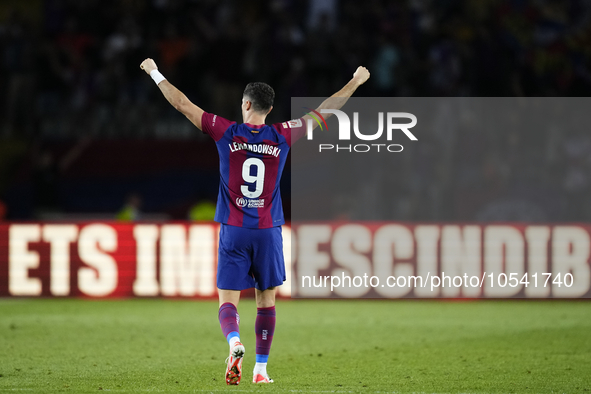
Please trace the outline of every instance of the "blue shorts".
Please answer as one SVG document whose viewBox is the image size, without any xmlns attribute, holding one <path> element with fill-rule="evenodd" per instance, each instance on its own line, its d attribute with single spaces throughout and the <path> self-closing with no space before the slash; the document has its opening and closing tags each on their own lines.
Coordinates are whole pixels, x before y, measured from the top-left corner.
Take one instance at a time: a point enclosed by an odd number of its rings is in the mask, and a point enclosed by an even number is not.
<svg viewBox="0 0 591 394">
<path fill-rule="evenodd" d="M 217 273 L 217 288 L 227 290 L 242 290 L 254 287 L 261 291 L 269 288 L 281 285 L 286 279 L 283 250 L 282 231 L 280 226 L 264 229 L 253 229 L 221 224 L 220 228 Z"/>
</svg>

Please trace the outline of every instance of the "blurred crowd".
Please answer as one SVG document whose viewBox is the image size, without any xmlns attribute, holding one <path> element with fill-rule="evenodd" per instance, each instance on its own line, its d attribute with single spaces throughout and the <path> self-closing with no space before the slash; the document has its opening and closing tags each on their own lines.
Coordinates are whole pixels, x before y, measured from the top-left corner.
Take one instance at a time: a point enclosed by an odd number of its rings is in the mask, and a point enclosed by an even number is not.
<svg viewBox="0 0 591 394">
<path fill-rule="evenodd" d="M 276 90 L 278 99 L 275 115 L 281 119 L 289 117 L 289 97 L 294 96 L 325 96 L 331 94 L 347 80 L 358 65 L 366 65 L 372 72 L 372 80 L 363 93 L 368 96 L 582 96 L 591 94 L 591 76 L 588 65 L 591 48 L 591 3 L 583 0 L 564 1 L 548 0 L 417 0 L 397 1 L 375 0 L 244 1 L 232 0 L 47 0 L 40 2 L 42 17 L 35 21 L 26 13 L 27 7 L 15 8 L 0 24 L 0 43 L 2 80 L 1 135 L 71 136 L 78 134 L 129 136 L 174 133 L 175 127 L 167 127 L 166 118 L 168 108 L 138 66 L 144 57 L 155 57 L 163 74 L 204 107 L 232 118 L 238 116 L 237 107 L 245 82 L 267 80 Z"/>
<path fill-rule="evenodd" d="M 366 65 L 373 76 L 360 92 L 361 96 L 589 96 L 591 92 L 591 2 L 586 0 L 411 0 L 399 1 L 377 0 L 252 0 L 23 0 L 13 8 L 2 6 L 4 16 L 0 24 L 0 140 L 24 141 L 23 152 L 44 152 L 39 147 L 47 140 L 90 138 L 201 138 L 184 119 L 169 106 L 138 66 L 145 57 L 153 57 L 164 75 L 204 109 L 240 121 L 240 97 L 247 81 L 266 81 L 276 89 L 276 104 L 269 121 L 276 122 L 290 118 L 290 98 L 296 96 L 320 97 L 332 94 L 350 78 L 357 65 Z M 580 145 L 565 134 L 547 137 L 564 155 L 579 154 Z M 587 167 L 577 177 L 580 199 L 591 198 Z M 491 159 L 480 169 L 482 177 L 491 171 L 502 171 L 504 163 Z M 454 171 L 450 160 L 449 186 L 455 184 L 461 171 Z M 0 193 L 8 188 L 10 174 L 0 176 Z M 566 191 L 568 182 L 556 176 L 555 189 Z M 1 172 L 16 164 L 0 160 Z M 41 153 L 37 157 L 12 155 L 31 160 L 44 160 Z M 417 218 L 409 209 L 402 217 Z M 440 204 L 450 197 L 439 196 Z M 450 153 L 460 146 L 448 146 Z M 431 160 L 425 147 L 426 161 Z"/>
<path fill-rule="evenodd" d="M 389 163 L 381 162 L 382 178 L 391 182 L 377 183 L 378 188 L 366 187 L 365 196 L 372 196 L 368 191 L 373 191 L 375 203 L 368 206 L 382 208 L 375 211 L 373 219 L 386 218 L 392 220 L 494 221 L 553 222 L 567 221 L 582 222 L 591 220 L 591 137 L 587 126 L 591 121 L 591 98 L 538 98 L 461 98 L 418 101 L 415 106 L 422 106 L 423 110 L 413 107 L 413 113 L 429 124 L 418 143 L 404 143 L 407 156 L 399 156 Z"/>
</svg>

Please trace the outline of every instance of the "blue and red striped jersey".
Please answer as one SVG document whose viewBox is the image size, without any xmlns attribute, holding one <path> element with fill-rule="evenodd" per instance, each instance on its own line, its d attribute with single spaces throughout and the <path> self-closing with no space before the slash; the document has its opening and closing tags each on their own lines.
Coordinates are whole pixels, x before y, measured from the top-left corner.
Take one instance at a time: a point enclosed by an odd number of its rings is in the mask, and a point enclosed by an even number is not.
<svg viewBox="0 0 591 394">
<path fill-rule="evenodd" d="M 246 123 L 239 124 L 206 112 L 202 115 L 202 131 L 213 138 L 216 143 L 219 155 L 220 169 L 220 184 L 215 216 L 215 221 L 234 226 L 259 229 L 279 226 L 285 223 L 279 186 L 281 177 L 291 145 L 306 132 L 302 118 L 272 125 L 253 125 Z"/>
</svg>

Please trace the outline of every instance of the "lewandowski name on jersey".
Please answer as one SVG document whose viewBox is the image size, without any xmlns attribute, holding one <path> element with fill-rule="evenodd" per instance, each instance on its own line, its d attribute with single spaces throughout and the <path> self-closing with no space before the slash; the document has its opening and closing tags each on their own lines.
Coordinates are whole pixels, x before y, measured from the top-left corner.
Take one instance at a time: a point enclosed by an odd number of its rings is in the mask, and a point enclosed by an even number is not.
<svg viewBox="0 0 591 394">
<path fill-rule="evenodd" d="M 203 131 L 214 139 L 219 153 L 220 183 L 215 218 L 218 222 L 235 226 L 250 228 L 268 228 L 285 224 L 279 186 L 281 177 L 291 145 L 305 134 L 305 127 L 301 119 L 269 125 L 254 125 L 246 123 L 239 124 L 209 113 L 204 113 L 202 117 Z"/>
<path fill-rule="evenodd" d="M 242 143 L 234 141 L 230 146 L 230 151 L 235 152 L 241 150 L 247 150 L 252 152 L 266 154 L 270 154 L 278 158 L 281 151 L 278 147 L 265 144 L 260 144 L 254 145 L 252 144 Z"/>
</svg>

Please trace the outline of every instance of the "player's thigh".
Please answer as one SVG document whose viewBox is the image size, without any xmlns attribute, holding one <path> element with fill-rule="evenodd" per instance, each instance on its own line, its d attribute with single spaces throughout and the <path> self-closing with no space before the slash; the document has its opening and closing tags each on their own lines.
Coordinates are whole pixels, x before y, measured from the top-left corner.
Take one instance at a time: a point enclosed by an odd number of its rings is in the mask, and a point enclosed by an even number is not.
<svg viewBox="0 0 591 394">
<path fill-rule="evenodd" d="M 222 224 L 220 228 L 220 236 L 218 252 L 217 283 L 218 289 L 225 290 L 233 290 L 237 291 L 249 288 L 254 287 L 254 281 L 251 274 L 252 266 L 252 261 L 248 239 L 245 236 L 245 229 L 239 227 L 226 225 Z"/>
<path fill-rule="evenodd" d="M 265 290 L 269 288 L 281 285 L 286 278 L 281 227 L 274 227 L 269 229 L 253 230 L 258 231 L 256 240 L 253 244 L 253 273 L 255 280 L 255 287 L 260 290 Z"/>
</svg>

